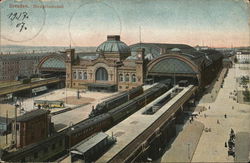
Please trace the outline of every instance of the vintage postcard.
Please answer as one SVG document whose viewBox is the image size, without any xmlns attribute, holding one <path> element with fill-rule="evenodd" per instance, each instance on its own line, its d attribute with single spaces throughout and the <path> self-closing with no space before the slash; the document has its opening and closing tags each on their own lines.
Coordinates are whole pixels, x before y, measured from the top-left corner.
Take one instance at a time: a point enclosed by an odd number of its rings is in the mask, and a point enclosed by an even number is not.
<svg viewBox="0 0 250 163">
<path fill-rule="evenodd" d="M 249 0 L 0 0 L 0 161 L 11 162 L 127 162 L 250 162 L 250 157 L 250 4 Z"/>
</svg>

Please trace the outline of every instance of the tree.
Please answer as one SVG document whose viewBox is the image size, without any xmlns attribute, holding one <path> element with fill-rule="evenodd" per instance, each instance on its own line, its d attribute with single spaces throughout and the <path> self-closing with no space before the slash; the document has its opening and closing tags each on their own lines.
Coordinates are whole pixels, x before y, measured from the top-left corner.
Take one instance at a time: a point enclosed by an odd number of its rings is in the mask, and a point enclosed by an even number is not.
<svg viewBox="0 0 250 163">
<path fill-rule="evenodd" d="M 244 89 L 246 90 L 243 92 L 244 97 L 244 101 L 248 101 L 249 103 L 250 99 L 250 91 L 248 89 Z"/>
</svg>

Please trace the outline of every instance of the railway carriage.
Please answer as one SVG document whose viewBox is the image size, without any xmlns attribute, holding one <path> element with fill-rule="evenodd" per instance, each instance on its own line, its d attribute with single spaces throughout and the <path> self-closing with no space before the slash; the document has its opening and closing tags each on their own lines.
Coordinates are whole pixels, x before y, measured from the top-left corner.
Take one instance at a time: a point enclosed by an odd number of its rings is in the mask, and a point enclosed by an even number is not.
<svg viewBox="0 0 250 163">
<path fill-rule="evenodd" d="M 74 125 L 70 127 L 66 130 L 69 147 L 71 147 L 75 145 L 86 138 L 97 132 L 103 131 L 107 130 L 110 126 L 112 126 L 111 116 L 108 114 L 103 114 L 93 118 L 89 118 Z"/>
</svg>

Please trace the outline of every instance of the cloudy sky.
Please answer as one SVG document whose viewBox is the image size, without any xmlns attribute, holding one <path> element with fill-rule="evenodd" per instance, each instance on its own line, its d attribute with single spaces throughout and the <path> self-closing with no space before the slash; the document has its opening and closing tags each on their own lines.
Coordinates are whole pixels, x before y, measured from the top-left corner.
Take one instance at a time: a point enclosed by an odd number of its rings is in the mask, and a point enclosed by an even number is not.
<svg viewBox="0 0 250 163">
<path fill-rule="evenodd" d="M 141 32 L 141 42 L 172 43 L 182 43 L 192 45 L 205 45 L 214 47 L 249 46 L 249 11 L 249 3 L 243 0 L 125 0 L 60 0 L 6 0 L 1 3 L 1 45 L 22 45 L 45 46 L 81 46 L 97 46 L 105 40 L 107 35 L 112 35 L 116 34 L 120 35 L 123 42 L 130 44 L 139 42 L 140 38 L 140 30 Z"/>
</svg>

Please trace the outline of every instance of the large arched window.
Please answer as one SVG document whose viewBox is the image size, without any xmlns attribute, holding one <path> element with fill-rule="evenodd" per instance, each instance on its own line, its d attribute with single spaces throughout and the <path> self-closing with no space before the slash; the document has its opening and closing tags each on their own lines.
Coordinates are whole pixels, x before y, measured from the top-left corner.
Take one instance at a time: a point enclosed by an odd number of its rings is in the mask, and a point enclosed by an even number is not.
<svg viewBox="0 0 250 163">
<path fill-rule="evenodd" d="M 125 82 L 129 82 L 129 74 L 126 74 L 125 77 Z"/>
<path fill-rule="evenodd" d="M 78 73 L 78 79 L 82 79 L 82 72 L 80 70 Z"/>
<path fill-rule="evenodd" d="M 83 75 L 83 79 L 85 79 L 86 81 L 87 77 L 87 72 L 84 72 Z"/>
<path fill-rule="evenodd" d="M 134 73 L 131 77 L 131 81 L 134 82 L 136 82 L 136 75 Z"/>
<path fill-rule="evenodd" d="M 101 67 L 102 68 L 98 68 L 96 71 L 96 80 L 100 80 L 107 81 L 108 79 L 108 73 L 106 69 Z"/>
</svg>

